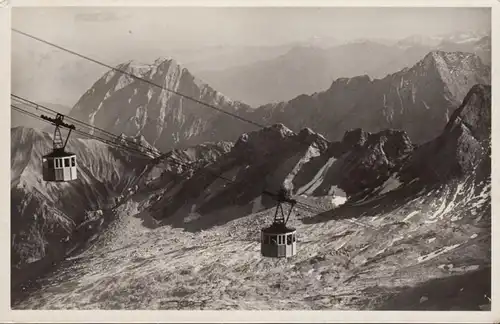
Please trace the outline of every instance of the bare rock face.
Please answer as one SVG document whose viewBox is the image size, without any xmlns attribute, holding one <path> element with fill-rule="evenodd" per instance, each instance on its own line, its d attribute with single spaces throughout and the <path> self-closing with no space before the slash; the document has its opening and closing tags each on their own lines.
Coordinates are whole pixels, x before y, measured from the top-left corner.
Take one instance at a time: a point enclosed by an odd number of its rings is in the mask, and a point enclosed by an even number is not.
<svg viewBox="0 0 500 324">
<path fill-rule="evenodd" d="M 110 210 L 125 199 L 139 187 L 147 190 L 160 187 L 181 174 L 187 178 L 187 169 L 191 172 L 197 168 L 214 161 L 232 147 L 231 143 L 210 143 L 181 150 L 176 150 L 152 160 L 144 155 L 118 149 L 95 140 L 71 137 L 66 150 L 76 153 L 78 166 L 78 179 L 67 183 L 51 183 L 42 181 L 41 157 L 52 150 L 52 137 L 47 133 L 24 127 L 11 128 L 11 223 L 12 235 L 11 248 L 14 286 L 43 273 L 76 248 L 82 247 L 102 231 L 114 218 Z M 152 148 L 143 137 L 131 138 L 120 136 L 121 141 L 132 147 L 137 142 L 147 148 Z"/>
<path fill-rule="evenodd" d="M 491 86 L 478 84 L 472 87 L 461 105 L 453 114 L 441 135 L 434 140 L 423 145 L 416 150 L 407 170 L 426 170 L 426 176 L 430 179 L 446 179 L 452 177 L 462 176 L 476 169 L 483 160 L 490 160 L 491 150 Z"/>
<path fill-rule="evenodd" d="M 325 183 L 337 183 L 339 188 L 346 192 L 349 196 L 362 192 L 365 188 L 371 188 L 384 182 L 394 170 L 413 150 L 413 146 L 407 134 L 402 131 L 387 130 L 373 134 L 364 133 L 365 138 L 362 142 L 358 140 L 354 146 L 349 147 L 350 142 L 341 142 L 347 150 L 337 157 L 343 161 L 343 165 L 339 172 L 332 173 L 330 178 L 325 178 Z M 346 133 L 345 140 L 349 140 L 352 133 Z M 328 194 L 323 188 L 323 194 Z M 316 194 L 320 194 L 322 192 L 317 190 Z"/>
<path fill-rule="evenodd" d="M 157 217 L 172 225 L 186 226 L 191 229 L 194 224 L 186 225 L 179 220 L 194 212 L 205 215 L 208 223 L 227 221 L 232 218 L 242 217 L 259 209 L 272 206 L 275 202 L 261 194 L 264 190 L 275 192 L 281 188 L 286 188 L 292 195 L 325 196 L 340 197 L 339 201 L 346 200 L 352 195 L 359 193 L 367 187 L 371 188 L 384 182 L 396 167 L 414 148 L 405 132 L 389 130 L 373 134 L 364 132 L 358 129 L 346 133 L 343 142 L 330 143 L 322 136 L 306 128 L 296 134 L 281 124 L 277 124 L 260 130 L 242 135 L 231 150 L 209 166 L 197 170 L 191 178 L 183 182 L 180 189 L 160 200 L 152 207 Z M 234 215 L 223 218 L 207 216 L 235 205 L 244 208 Z M 259 207 L 255 205 L 257 200 L 261 201 Z"/>
<path fill-rule="evenodd" d="M 77 154 L 78 172 L 78 180 L 66 183 L 50 183 L 42 181 L 42 169 L 41 164 L 42 156 L 49 153 L 52 148 L 52 140 L 49 134 L 24 127 L 11 128 L 11 194 L 12 254 L 15 282 L 24 280 L 32 274 L 37 274 L 43 265 L 49 265 L 64 256 L 71 249 L 87 240 L 99 230 L 109 219 L 102 217 L 93 221 L 94 229 L 84 229 L 80 226 L 88 221 L 85 213 L 112 207 L 116 202 L 115 198 L 121 194 L 132 182 L 135 176 L 145 166 L 146 158 L 130 155 L 97 141 L 71 138 L 66 149 Z"/>
<path fill-rule="evenodd" d="M 231 216 L 225 216 L 226 220 L 255 212 L 256 201 L 261 199 L 262 208 L 272 206 L 273 201 L 261 196 L 263 190 L 276 191 L 283 187 L 296 196 L 330 197 L 336 202 L 357 201 L 386 195 L 392 191 L 398 192 L 400 188 L 415 188 L 399 193 L 404 197 L 413 195 L 420 190 L 436 184 L 445 184 L 475 172 L 487 174 L 486 170 L 477 169 L 486 165 L 483 159 L 489 159 L 487 139 L 490 115 L 486 110 L 490 109 L 488 86 L 477 85 L 473 87 L 462 104 L 453 115 L 439 137 L 421 146 L 414 145 L 406 132 L 392 129 L 371 133 L 358 128 L 345 132 L 342 141 L 329 142 L 323 136 L 305 128 L 297 134 L 280 123 L 257 131 L 243 134 L 231 150 L 206 168 L 199 168 L 191 178 L 183 182 L 181 189 L 158 201 L 155 207 L 157 217 L 180 226 L 195 226 L 177 222 L 186 215 L 195 211 L 200 215 L 206 215 L 206 222 L 222 222 L 222 218 L 207 216 L 233 206 L 243 208 Z"/>
<path fill-rule="evenodd" d="M 146 80 L 145 82 L 122 73 L 111 70 L 98 80 L 80 99 L 72 110 L 70 116 L 116 134 L 123 134 L 134 137 L 142 135 L 147 142 L 164 152 L 176 147 L 185 147 L 209 141 L 213 142 L 226 139 L 233 140 L 232 134 L 241 134 L 240 129 L 247 130 L 250 125 L 235 120 L 231 117 L 187 99 L 183 98 L 173 93 L 177 92 L 235 114 L 242 114 L 250 107 L 238 102 L 234 102 L 196 78 L 172 59 L 159 59 L 150 65 L 129 62 L 120 65 L 116 68 Z M 169 91 L 159 88 L 154 84 L 173 90 Z"/>
</svg>

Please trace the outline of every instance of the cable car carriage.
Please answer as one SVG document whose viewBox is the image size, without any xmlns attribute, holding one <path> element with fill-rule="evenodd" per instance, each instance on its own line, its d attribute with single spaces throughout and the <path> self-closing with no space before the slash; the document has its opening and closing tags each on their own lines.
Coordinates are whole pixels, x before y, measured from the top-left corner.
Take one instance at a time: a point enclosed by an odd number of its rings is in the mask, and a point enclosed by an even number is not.
<svg viewBox="0 0 500 324">
<path fill-rule="evenodd" d="M 291 227 L 287 227 L 286 224 L 287 223 L 296 201 L 287 197 L 286 191 L 283 188 L 277 195 L 266 191 L 263 192 L 266 194 L 272 196 L 276 199 L 278 203 L 277 205 L 273 223 L 268 227 L 261 229 L 261 255 L 265 257 L 280 258 L 285 257 L 285 258 L 293 256 L 296 254 L 296 229 Z M 287 217 L 285 220 L 284 211 L 282 205 L 285 202 L 292 204 Z"/>
<path fill-rule="evenodd" d="M 67 124 L 63 121 L 64 116 L 58 113 L 55 119 L 43 115 L 40 117 L 51 122 L 56 126 L 53 139 L 53 151 L 50 153 L 42 157 L 43 180 L 49 182 L 63 182 L 75 180 L 77 179 L 77 166 L 76 155 L 73 153 L 65 151 L 65 150 L 71 131 L 75 129 L 75 126 Z M 69 130 L 66 140 L 63 142 L 60 130 L 60 127 L 67 127 Z"/>
</svg>

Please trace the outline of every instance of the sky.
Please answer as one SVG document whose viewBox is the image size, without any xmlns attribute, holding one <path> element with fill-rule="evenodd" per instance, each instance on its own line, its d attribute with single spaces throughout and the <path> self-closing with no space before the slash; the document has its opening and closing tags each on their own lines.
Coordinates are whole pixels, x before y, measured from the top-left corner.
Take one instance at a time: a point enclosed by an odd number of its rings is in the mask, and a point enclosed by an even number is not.
<svg viewBox="0 0 500 324">
<path fill-rule="evenodd" d="M 180 49 L 197 50 L 209 45 L 228 46 L 270 46 L 308 40 L 315 38 L 342 41 L 364 38 L 398 39 L 417 34 L 427 36 L 454 32 L 489 29 L 491 25 L 490 10 L 480 8 L 331 8 L 254 8 L 231 8 L 161 7 L 157 8 L 135 7 L 110 8 L 96 7 L 57 7 L 51 8 L 17 7 L 12 9 L 12 27 L 113 65 L 132 59 L 149 63 L 159 56 L 168 56 Z M 32 99 L 73 106 L 79 96 L 107 70 L 91 63 L 17 34 L 12 34 L 12 91 L 28 96 Z"/>
<path fill-rule="evenodd" d="M 59 42 L 95 42 L 93 46 L 113 40 L 114 44 L 132 41 L 147 44 L 156 41 L 168 42 L 173 46 L 197 46 L 201 44 L 234 45 L 272 45 L 302 40 L 311 37 L 333 37 L 342 39 L 357 38 L 402 38 L 413 34 L 430 35 L 481 28 L 488 28 L 490 23 L 490 14 L 488 9 L 474 8 L 409 8 L 405 7 L 379 8 L 281 8 L 277 7 L 273 8 L 198 8 L 194 7 L 126 8 L 73 7 L 43 8 L 13 8 L 12 25 L 28 32 L 34 32 Z"/>
</svg>

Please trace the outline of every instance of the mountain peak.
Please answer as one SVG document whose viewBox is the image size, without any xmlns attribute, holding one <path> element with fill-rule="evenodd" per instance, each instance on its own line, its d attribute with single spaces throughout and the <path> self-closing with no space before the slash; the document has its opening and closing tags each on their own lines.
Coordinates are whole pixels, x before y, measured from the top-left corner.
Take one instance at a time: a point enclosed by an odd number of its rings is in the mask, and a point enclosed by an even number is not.
<svg viewBox="0 0 500 324">
<path fill-rule="evenodd" d="M 364 85 L 370 84 L 372 81 L 371 77 L 365 74 L 348 78 L 346 77 L 339 78 L 333 81 L 330 87 L 330 89 L 340 86 L 341 87 L 350 86 L 348 87 L 355 88 Z"/>
<path fill-rule="evenodd" d="M 417 149 L 408 168 L 418 173 L 429 172 L 427 176 L 439 180 L 463 175 L 473 170 L 483 161 L 489 160 L 491 146 L 491 86 L 481 85 L 474 85 L 468 92 L 459 108 L 456 109 L 441 135 L 434 140 L 424 144 Z"/>
<path fill-rule="evenodd" d="M 288 128 L 282 123 L 277 123 L 270 126 L 254 131 L 247 133 L 242 134 L 237 141 L 236 145 L 241 145 L 242 143 L 251 142 L 257 139 L 265 139 L 269 140 L 277 138 L 284 138 L 296 134 Z"/>
<path fill-rule="evenodd" d="M 474 136 L 476 140 L 482 142 L 490 140 L 491 132 L 491 85 L 475 84 L 469 91 L 463 101 L 462 105 L 457 109 L 455 111 L 446 127 L 445 132 L 450 131 L 462 123 L 471 133 L 471 136 Z"/>
<path fill-rule="evenodd" d="M 151 64 L 145 64 L 134 61 L 130 61 L 120 64 L 118 68 L 148 81 L 149 84 L 125 74 L 111 70 L 98 80 L 80 99 L 71 112 L 70 116 L 117 134 L 123 133 L 129 136 L 143 135 L 145 140 L 162 151 L 171 149 L 175 147 L 195 145 L 203 142 L 223 139 L 233 141 L 244 131 L 249 129 L 235 125 L 230 137 L 216 136 L 220 132 L 226 132 L 226 129 L 210 124 L 217 121 L 217 111 L 203 107 L 196 101 L 203 102 L 216 106 L 225 111 L 238 113 L 249 107 L 239 102 L 235 102 L 225 96 L 194 76 L 174 59 L 166 57 L 160 57 Z M 176 95 L 173 91 L 186 95 L 196 100 L 191 101 Z"/>
<path fill-rule="evenodd" d="M 479 64 L 480 58 L 476 55 L 472 53 L 458 52 L 460 51 L 453 52 L 449 52 L 440 50 L 436 50 L 430 52 L 425 56 L 421 62 L 425 65 L 431 63 L 439 69 L 454 67 L 467 64 L 471 62 L 477 62 L 474 64 Z"/>
<path fill-rule="evenodd" d="M 175 59 L 170 57 L 160 56 L 154 61 L 153 65 L 159 65 L 165 63 L 169 63 L 178 65 L 178 63 Z"/>
</svg>

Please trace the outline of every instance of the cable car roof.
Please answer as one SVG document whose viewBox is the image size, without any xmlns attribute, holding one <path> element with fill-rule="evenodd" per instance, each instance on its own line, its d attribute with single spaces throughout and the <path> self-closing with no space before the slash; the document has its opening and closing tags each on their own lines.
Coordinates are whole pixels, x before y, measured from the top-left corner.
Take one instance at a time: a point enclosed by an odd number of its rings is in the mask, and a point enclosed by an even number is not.
<svg viewBox="0 0 500 324">
<path fill-rule="evenodd" d="M 43 156 L 43 158 L 52 158 L 65 157 L 69 157 L 77 155 L 75 154 L 74 153 L 61 150 L 62 151 L 55 150 L 48 154 Z"/>
<path fill-rule="evenodd" d="M 262 232 L 266 233 L 275 234 L 283 234 L 290 233 L 296 231 L 296 229 L 292 227 L 288 227 L 284 224 L 278 223 L 273 223 L 272 225 L 266 228 L 262 229 Z"/>
</svg>

